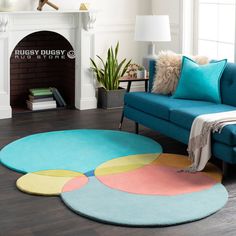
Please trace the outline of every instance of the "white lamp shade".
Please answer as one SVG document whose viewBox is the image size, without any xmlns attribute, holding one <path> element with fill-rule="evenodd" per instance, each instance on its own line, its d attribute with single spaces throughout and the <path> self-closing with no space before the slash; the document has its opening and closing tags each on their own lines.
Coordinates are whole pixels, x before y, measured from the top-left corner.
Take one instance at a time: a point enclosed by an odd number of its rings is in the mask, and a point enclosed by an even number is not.
<svg viewBox="0 0 236 236">
<path fill-rule="evenodd" d="M 135 39 L 136 41 L 157 42 L 171 41 L 170 25 L 169 20 L 169 16 L 167 15 L 146 15 L 142 16 L 137 16 L 136 18 L 135 33 Z"/>
</svg>

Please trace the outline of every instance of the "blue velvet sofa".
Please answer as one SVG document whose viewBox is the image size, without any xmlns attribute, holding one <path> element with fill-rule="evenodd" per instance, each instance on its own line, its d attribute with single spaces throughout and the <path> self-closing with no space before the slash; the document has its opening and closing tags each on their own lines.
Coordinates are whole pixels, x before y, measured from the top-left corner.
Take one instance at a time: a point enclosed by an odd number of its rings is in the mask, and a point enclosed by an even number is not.
<svg viewBox="0 0 236 236">
<path fill-rule="evenodd" d="M 155 74 L 155 61 L 150 61 L 150 71 L 149 92 L 135 92 L 127 93 L 125 96 L 124 117 L 134 121 L 137 127 L 141 124 L 179 141 L 186 144 L 188 143 L 191 126 L 194 119 L 198 116 L 203 114 L 236 110 L 236 64 L 228 63 L 226 68 L 222 76 L 220 86 L 221 90 L 222 104 L 217 104 L 209 102 L 178 99 L 175 99 L 169 96 L 154 94 L 150 92 L 152 87 L 153 81 Z M 224 128 L 220 134 L 216 133 L 212 135 L 212 152 L 215 157 L 220 159 L 227 163 L 236 164 L 236 125 L 229 125 Z"/>
</svg>

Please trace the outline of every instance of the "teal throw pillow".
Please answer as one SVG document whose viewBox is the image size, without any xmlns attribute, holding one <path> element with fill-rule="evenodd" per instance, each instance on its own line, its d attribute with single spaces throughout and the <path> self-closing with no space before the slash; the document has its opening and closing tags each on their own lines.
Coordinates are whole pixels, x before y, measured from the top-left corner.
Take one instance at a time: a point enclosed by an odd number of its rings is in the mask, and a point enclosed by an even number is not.
<svg viewBox="0 0 236 236">
<path fill-rule="evenodd" d="M 214 61 L 208 64 L 204 65 L 199 65 L 195 62 L 187 57 L 184 56 L 182 60 L 182 67 L 180 79 L 176 91 L 172 97 L 175 98 L 207 101 L 217 103 L 221 103 L 220 86 L 220 80 L 227 63 L 227 59 L 222 60 L 218 61 Z"/>
</svg>

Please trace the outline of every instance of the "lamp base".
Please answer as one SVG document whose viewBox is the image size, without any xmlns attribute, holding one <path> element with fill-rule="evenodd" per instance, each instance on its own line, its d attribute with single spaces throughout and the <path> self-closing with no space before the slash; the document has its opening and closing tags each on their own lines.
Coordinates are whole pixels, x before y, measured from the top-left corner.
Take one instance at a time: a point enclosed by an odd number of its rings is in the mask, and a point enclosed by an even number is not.
<svg viewBox="0 0 236 236">
<path fill-rule="evenodd" d="M 142 63 L 144 67 L 148 72 L 149 70 L 149 65 L 150 61 L 155 60 L 157 60 L 158 56 L 155 54 L 153 55 L 148 55 L 143 58 Z"/>
<path fill-rule="evenodd" d="M 153 42 L 149 44 L 148 51 L 148 55 L 143 58 L 143 65 L 146 70 L 149 71 L 149 62 L 152 60 L 156 60 L 158 56 L 156 55 L 155 50 L 155 43 Z"/>
</svg>

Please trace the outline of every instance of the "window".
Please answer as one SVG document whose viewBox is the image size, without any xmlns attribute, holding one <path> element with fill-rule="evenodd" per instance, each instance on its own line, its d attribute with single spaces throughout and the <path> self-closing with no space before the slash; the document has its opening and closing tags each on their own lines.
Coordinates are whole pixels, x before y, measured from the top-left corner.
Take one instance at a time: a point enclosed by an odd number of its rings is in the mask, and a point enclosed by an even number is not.
<svg viewBox="0 0 236 236">
<path fill-rule="evenodd" d="M 195 11 L 196 15 L 195 44 L 195 49 L 196 53 L 207 56 L 214 59 L 221 59 L 226 58 L 233 63 L 235 60 L 235 4 L 236 0 L 196 0 L 196 7 Z"/>
</svg>

